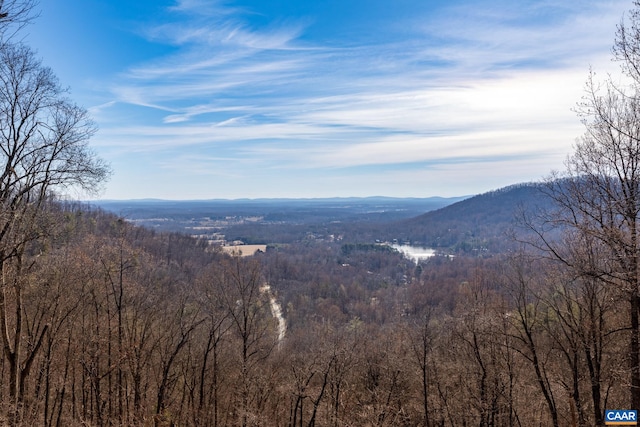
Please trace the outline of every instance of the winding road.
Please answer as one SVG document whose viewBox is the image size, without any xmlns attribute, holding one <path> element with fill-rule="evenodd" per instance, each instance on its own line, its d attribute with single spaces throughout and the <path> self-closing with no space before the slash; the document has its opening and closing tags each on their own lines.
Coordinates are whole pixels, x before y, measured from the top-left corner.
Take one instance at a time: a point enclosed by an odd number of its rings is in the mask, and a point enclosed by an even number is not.
<svg viewBox="0 0 640 427">
<path fill-rule="evenodd" d="M 261 287 L 261 291 L 267 293 L 269 298 L 270 303 L 270 307 L 272 315 L 277 319 L 278 323 L 278 346 L 283 341 L 286 333 L 286 321 L 282 315 L 282 310 L 280 305 L 273 294 L 270 285 L 266 284 Z"/>
</svg>

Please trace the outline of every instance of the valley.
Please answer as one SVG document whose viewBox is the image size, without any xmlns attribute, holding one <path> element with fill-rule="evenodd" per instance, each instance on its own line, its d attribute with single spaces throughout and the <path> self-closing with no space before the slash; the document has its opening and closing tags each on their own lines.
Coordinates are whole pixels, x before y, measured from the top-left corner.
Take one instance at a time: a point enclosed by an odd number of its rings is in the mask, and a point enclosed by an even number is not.
<svg viewBox="0 0 640 427">
<path fill-rule="evenodd" d="M 217 201 L 213 202 L 125 201 L 96 204 L 59 202 L 47 207 L 51 233 L 21 255 L 29 267 L 19 284 L 3 296 L 14 308 L 24 304 L 20 315 L 4 318 L 9 326 L 21 322 L 29 342 L 41 342 L 40 348 L 30 347 L 33 360 L 40 368 L 38 375 L 23 373 L 26 407 L 35 413 L 52 414 L 43 400 L 26 400 L 32 393 L 48 395 L 69 425 L 107 425 L 106 419 L 125 425 L 245 425 L 284 426 L 314 425 L 449 426 L 480 424 L 494 417 L 496 426 L 518 426 L 517 420 L 535 420 L 542 426 L 568 425 L 572 417 L 595 420 L 603 414 L 596 406 L 606 385 L 608 402 L 623 406 L 628 390 L 621 384 L 611 385 L 625 359 L 626 322 L 616 304 L 624 296 L 621 289 L 578 276 L 560 262 L 540 255 L 543 243 L 563 245 L 563 238 L 577 238 L 547 224 L 555 209 L 549 194 L 553 186 L 535 184 L 520 184 L 457 200 L 397 200 L 393 199 Z M 564 414 L 545 399 L 548 395 L 565 407 L 580 408 Z M 588 377 L 589 363 L 601 372 L 601 379 Z M 553 194 L 563 194 L 567 184 L 561 181 Z M 575 248 L 590 249 L 581 242 Z"/>
</svg>

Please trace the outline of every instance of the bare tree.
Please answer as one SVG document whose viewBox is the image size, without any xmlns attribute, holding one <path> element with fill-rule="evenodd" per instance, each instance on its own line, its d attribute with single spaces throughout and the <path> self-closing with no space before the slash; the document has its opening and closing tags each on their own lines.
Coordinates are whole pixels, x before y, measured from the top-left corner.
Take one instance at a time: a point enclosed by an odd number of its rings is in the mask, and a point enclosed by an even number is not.
<svg viewBox="0 0 640 427">
<path fill-rule="evenodd" d="M 536 224 L 531 226 L 537 237 L 534 245 L 572 270 L 575 276 L 596 281 L 619 292 L 626 303 L 628 327 L 628 362 L 630 403 L 632 408 L 640 410 L 640 102 L 640 1 L 634 1 L 635 8 L 618 27 L 614 48 L 614 59 L 620 61 L 623 74 L 621 78 L 608 77 L 599 81 L 592 70 L 587 81 L 583 99 L 578 103 L 577 112 L 585 127 L 585 133 L 576 141 L 574 153 L 567 159 L 565 172 L 552 174 L 544 191 L 556 203 L 556 209 L 539 216 Z M 587 252 L 576 251 L 575 242 L 582 241 L 600 249 L 598 258 L 586 256 Z M 558 239 L 559 232 L 564 238 Z"/>
<path fill-rule="evenodd" d="M 0 43 L 3 43 L 17 33 L 22 28 L 33 20 L 35 16 L 34 11 L 35 7 L 37 4 L 37 0 L 0 0 Z"/>
<path fill-rule="evenodd" d="M 510 291 L 515 308 L 511 316 L 513 326 L 511 336 L 515 343 L 514 348 L 522 357 L 532 370 L 534 374 L 534 380 L 545 401 L 551 420 L 552 425 L 556 427 L 560 425 L 560 415 L 558 399 L 553 386 L 554 377 L 552 371 L 552 367 L 555 361 L 555 355 L 548 336 L 544 330 L 544 325 L 547 321 L 548 311 L 544 302 L 537 292 L 539 286 L 536 282 L 537 276 L 532 273 L 543 266 L 521 255 L 512 262 L 512 271 L 508 274 L 510 283 Z"/>
<path fill-rule="evenodd" d="M 219 281 L 215 269 L 206 269 L 197 280 L 198 300 L 204 319 L 204 343 L 201 348 L 202 356 L 199 377 L 198 397 L 194 412 L 195 424 L 210 424 L 214 427 L 219 425 L 219 399 L 221 380 L 220 354 L 223 340 L 232 326 L 228 310 L 223 304 L 224 298 L 220 295 L 225 289 Z M 211 401 L 211 414 L 205 414 L 207 406 L 205 404 L 206 400 Z M 206 378 L 209 373 L 211 377 L 209 384 Z"/>
<path fill-rule="evenodd" d="M 421 387 L 422 407 L 424 414 L 423 423 L 424 427 L 430 427 L 429 388 L 431 379 L 429 369 L 430 355 L 434 333 L 431 318 L 433 310 L 431 307 L 426 307 L 413 321 L 407 331 L 407 340 L 409 343 L 413 360 L 417 365 L 419 369 L 421 380 Z"/>
<path fill-rule="evenodd" d="M 240 382 L 239 387 L 240 401 L 238 406 L 241 426 L 248 426 L 250 418 L 257 416 L 250 406 L 250 394 L 257 366 L 266 360 L 276 343 L 275 331 L 269 317 L 269 306 L 266 295 L 261 291 L 264 281 L 259 263 L 251 261 L 246 261 L 236 256 L 222 265 L 220 281 L 224 290 L 220 294 L 223 304 L 227 311 L 232 325 L 231 329 L 239 340 L 240 348 Z"/>
<path fill-rule="evenodd" d="M 629 318 L 629 361 L 631 404 L 633 408 L 640 408 L 640 347 L 639 343 L 640 277 L 640 217 L 640 106 L 631 96 L 627 96 L 619 89 L 607 82 L 602 94 L 596 83 L 591 78 L 588 84 L 589 96 L 580 107 L 588 130 L 576 145 L 575 153 L 567 160 L 567 173 L 562 176 L 554 176 L 554 180 L 550 181 L 547 191 L 559 208 L 548 219 L 548 223 L 565 229 L 567 233 L 584 236 L 581 240 L 590 239 L 603 248 L 603 257 L 597 259 L 586 258 L 562 244 L 576 239 L 566 239 L 560 243 L 542 238 L 542 247 L 580 275 L 593 278 L 619 290 L 627 296 Z"/>
<path fill-rule="evenodd" d="M 36 244 L 53 228 L 46 214 L 49 202 L 55 191 L 64 191 L 76 187 L 93 191 L 108 175 L 108 167 L 92 153 L 87 144 L 95 129 L 85 110 L 75 105 L 66 98 L 51 70 L 43 66 L 30 49 L 23 45 L 3 44 L 0 48 L 0 278 L 0 322 L 3 350 L 10 367 L 9 395 L 17 405 L 23 400 L 23 383 L 46 330 L 46 324 L 36 338 L 36 345 L 28 347 L 21 337 L 28 320 L 24 315 L 23 288 L 26 284 L 27 274 L 32 262 L 27 257 L 35 251 L 42 251 Z"/>
</svg>

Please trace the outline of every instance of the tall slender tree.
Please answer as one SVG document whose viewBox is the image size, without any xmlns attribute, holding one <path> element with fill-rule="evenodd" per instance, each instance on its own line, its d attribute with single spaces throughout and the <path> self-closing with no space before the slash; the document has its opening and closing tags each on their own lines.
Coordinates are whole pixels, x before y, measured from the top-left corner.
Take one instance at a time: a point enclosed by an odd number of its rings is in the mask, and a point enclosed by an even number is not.
<svg viewBox="0 0 640 427">
<path fill-rule="evenodd" d="M 538 217 L 539 221 L 531 227 L 536 233 L 536 246 L 571 269 L 577 276 L 596 281 L 620 292 L 626 302 L 628 325 L 628 364 L 630 405 L 635 409 L 640 409 L 640 99 L 640 1 L 635 0 L 634 7 L 618 26 L 613 51 L 614 57 L 621 65 L 622 76 L 599 79 L 592 70 L 587 80 L 585 94 L 576 109 L 585 127 L 585 132 L 576 142 L 573 154 L 567 158 L 565 172 L 552 174 L 545 191 L 556 204 L 556 209 Z M 575 242 L 587 242 L 591 247 L 599 247 L 599 258 L 587 256 L 590 252 L 575 250 Z M 562 230 L 565 239 L 554 239 L 558 230 Z"/>
<path fill-rule="evenodd" d="M 52 197 L 56 191 L 77 187 L 93 191 L 108 174 L 108 167 L 92 153 L 87 144 L 95 129 L 85 110 L 70 102 L 51 70 L 41 64 L 31 49 L 21 44 L 0 44 L 0 307 L 0 323 L 3 351 L 10 367 L 9 394 L 18 407 L 23 398 L 23 385 L 47 329 L 46 325 L 34 336 L 25 341 L 25 327 L 28 323 L 23 300 L 23 289 L 28 283 L 28 273 L 33 263 L 28 259 L 29 255 L 44 250 L 37 245 L 54 229 L 47 214 Z"/>
</svg>

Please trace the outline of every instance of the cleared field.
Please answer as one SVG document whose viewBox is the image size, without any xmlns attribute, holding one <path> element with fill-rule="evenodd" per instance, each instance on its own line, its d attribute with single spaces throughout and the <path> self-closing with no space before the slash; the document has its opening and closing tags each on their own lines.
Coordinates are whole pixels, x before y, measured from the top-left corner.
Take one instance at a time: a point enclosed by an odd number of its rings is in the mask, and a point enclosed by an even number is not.
<svg viewBox="0 0 640 427">
<path fill-rule="evenodd" d="M 247 256 L 251 256 L 259 251 L 266 252 L 267 245 L 237 245 L 233 246 L 222 246 L 223 251 L 229 254 L 236 254 L 242 256 L 242 257 Z"/>
</svg>

